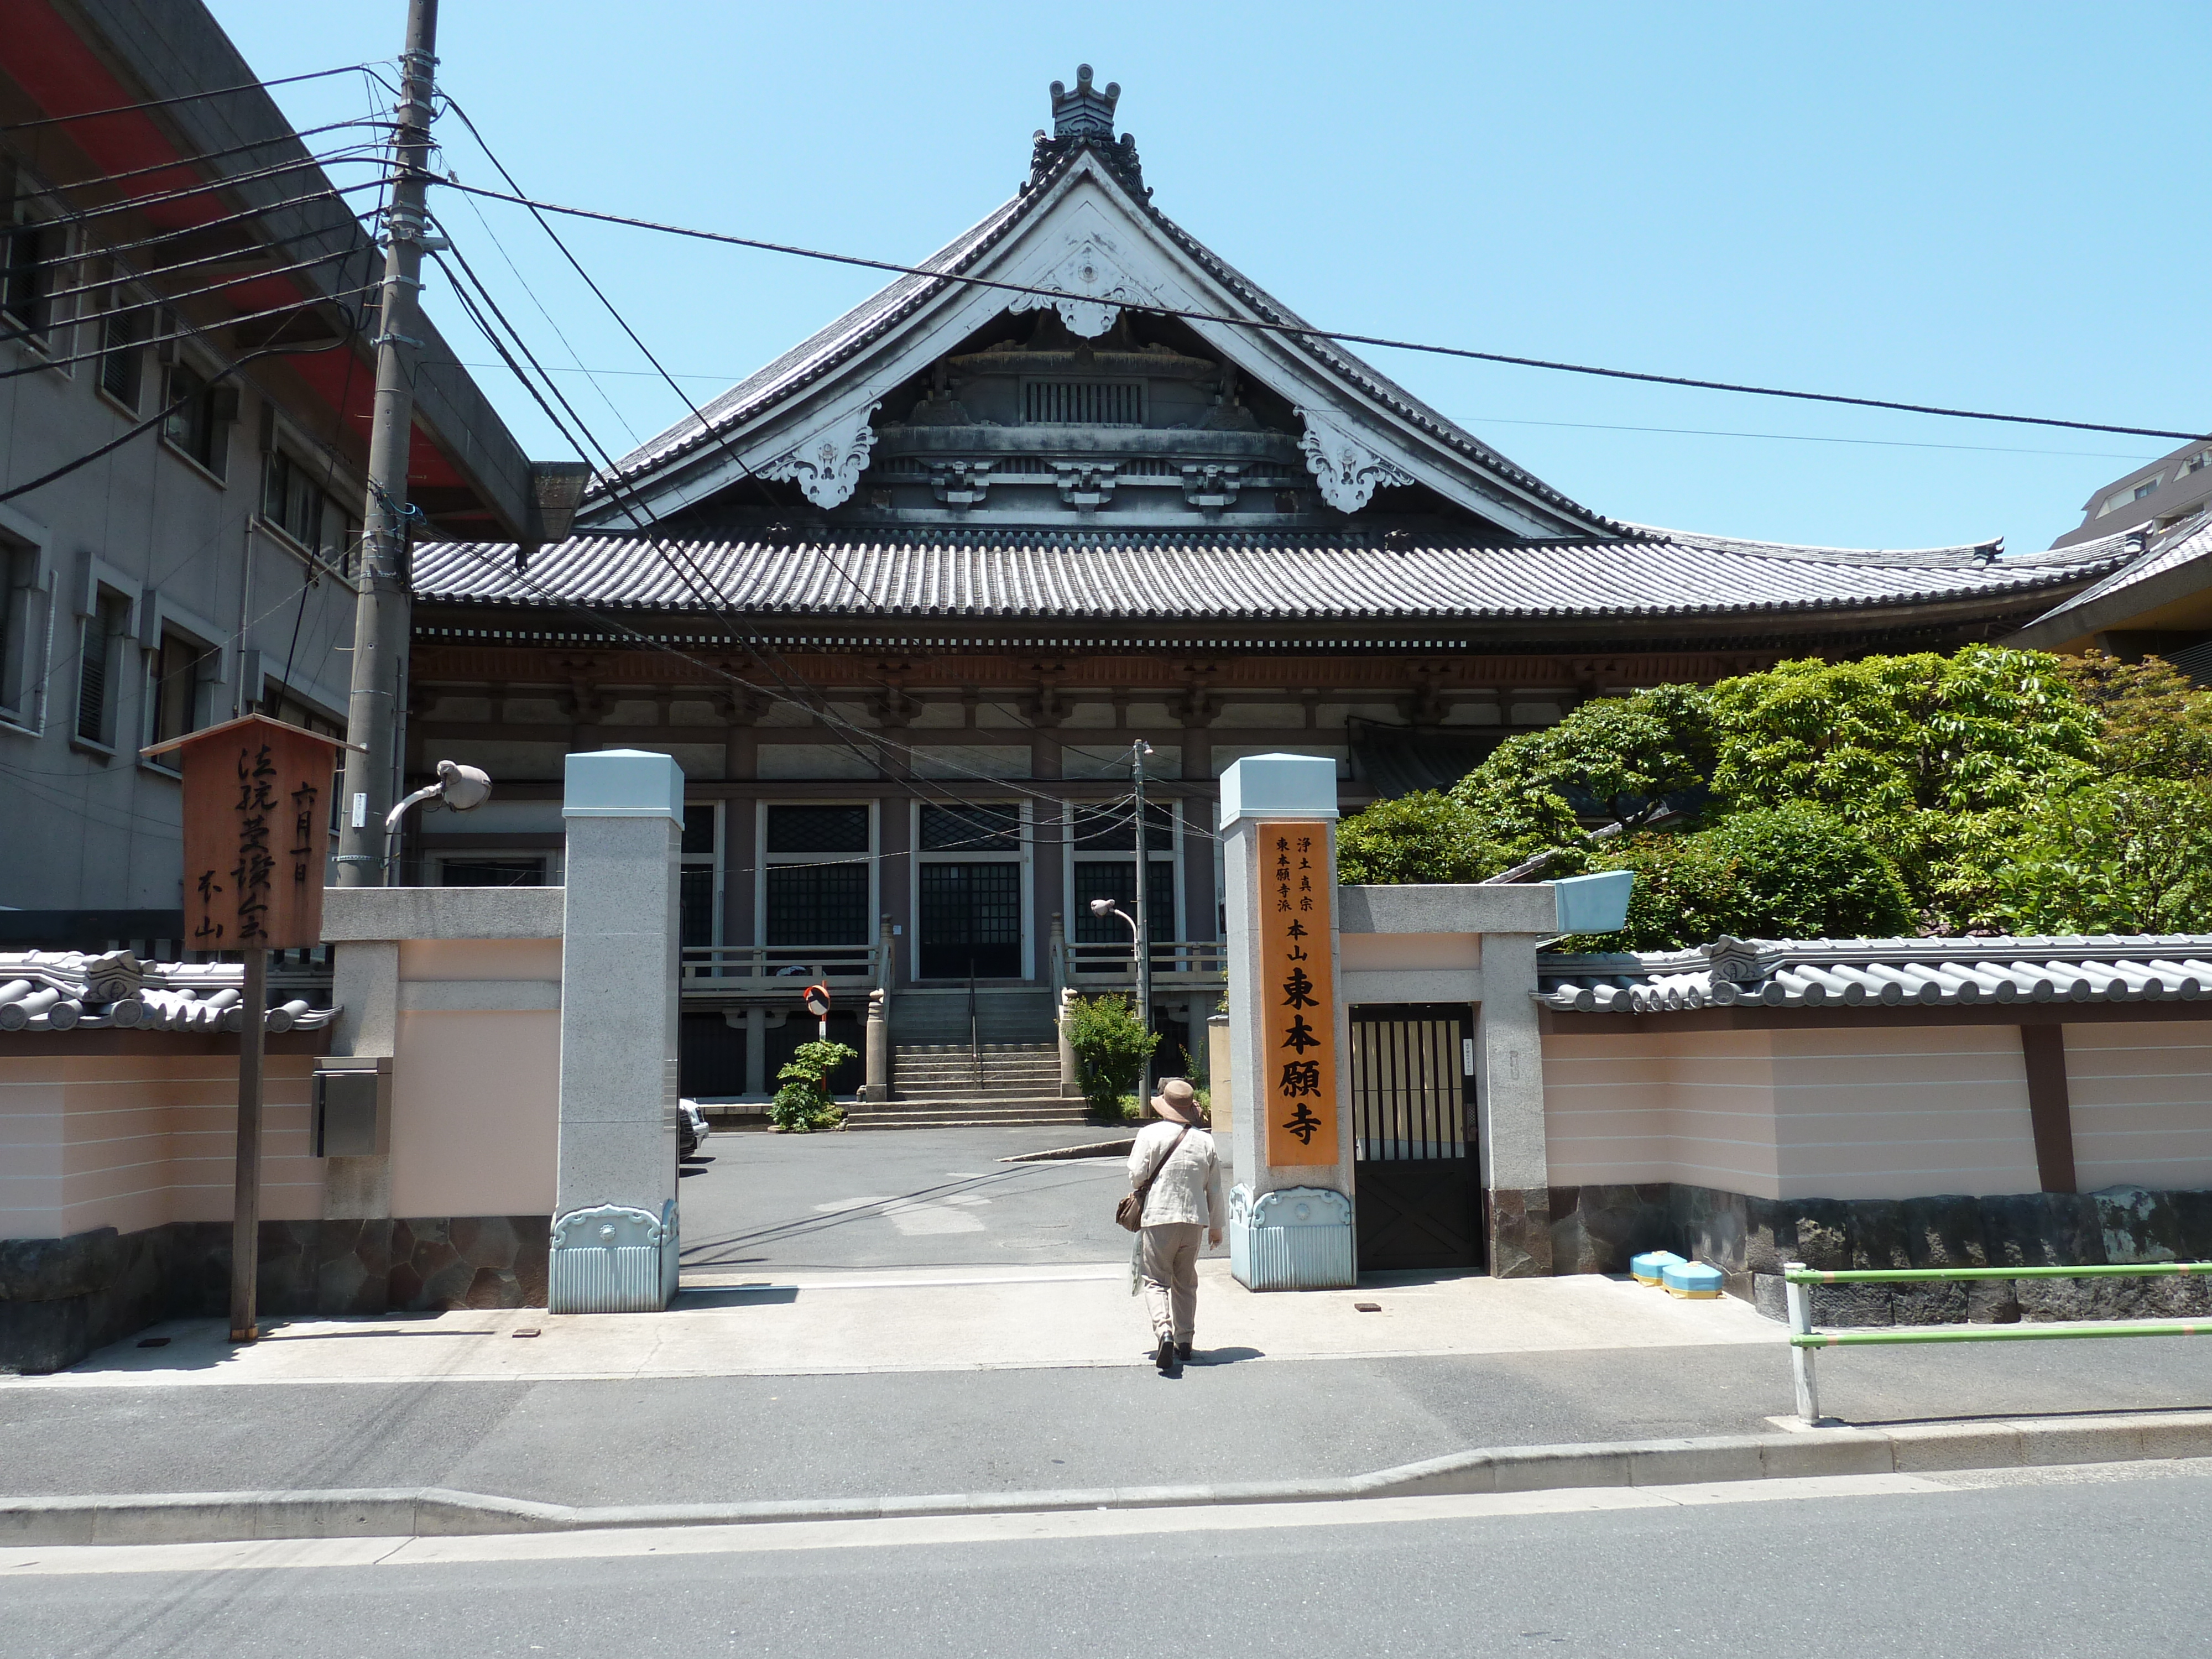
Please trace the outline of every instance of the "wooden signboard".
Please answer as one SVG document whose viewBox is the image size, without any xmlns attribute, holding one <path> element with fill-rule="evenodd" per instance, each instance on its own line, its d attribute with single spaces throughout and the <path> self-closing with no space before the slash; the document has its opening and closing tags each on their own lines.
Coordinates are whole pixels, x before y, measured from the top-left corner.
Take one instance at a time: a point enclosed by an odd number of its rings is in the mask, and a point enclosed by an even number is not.
<svg viewBox="0 0 2212 1659">
<path fill-rule="evenodd" d="M 174 763 L 183 774 L 185 942 L 189 949 L 213 951 L 300 948 L 319 944 L 335 757 L 345 745 L 338 740 L 253 714 L 143 751 L 149 757 L 176 750 Z"/>
<path fill-rule="evenodd" d="M 1261 823 L 1257 836 L 1261 957 L 1259 991 L 1264 1006 L 1264 1049 L 1258 1069 L 1259 1095 L 1266 1111 L 1266 1160 L 1270 1166 L 1333 1165 L 1339 1160 L 1335 1001 L 1332 948 L 1334 883 L 1328 860 L 1326 825 L 1308 821 Z"/>
</svg>

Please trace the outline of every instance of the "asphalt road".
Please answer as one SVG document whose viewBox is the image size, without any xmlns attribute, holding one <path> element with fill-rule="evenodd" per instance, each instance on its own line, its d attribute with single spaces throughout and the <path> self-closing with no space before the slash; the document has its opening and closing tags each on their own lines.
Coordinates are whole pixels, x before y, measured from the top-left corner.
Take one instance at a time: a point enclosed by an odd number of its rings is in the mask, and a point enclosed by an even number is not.
<svg viewBox="0 0 2212 1659">
<path fill-rule="evenodd" d="M 1787 1362 L 1778 1345 L 1201 1364 L 1164 1380 L 1135 1354 L 1127 1368 L 593 1381 L 0 1389 L 0 1491 L 26 1495 L 440 1485 L 501 1496 L 578 1504 L 803 1498 L 1346 1475 L 1473 1448 L 1772 1431 L 1766 1417 L 1790 1409 Z M 2212 1407 L 2212 1382 L 2194 1343 L 2175 1340 L 1915 1348 L 1825 1356 L 1824 1405 L 1854 1421 Z"/>
<path fill-rule="evenodd" d="M 1127 1259 L 1130 1237 L 1115 1226 L 1111 1212 L 1127 1180 L 1118 1159 L 1002 1164 L 1007 1155 L 1103 1140 L 1129 1131 L 1075 1126 L 1054 1127 L 860 1131 L 800 1136 L 746 1133 L 709 1137 L 702 1159 L 687 1167 L 680 1188 L 684 1264 L 694 1270 L 912 1267 L 966 1267 L 1109 1261 Z"/>
<path fill-rule="evenodd" d="M 137 1551 L 95 1573 L 18 1557 L 7 1573 L 0 1657 L 29 1659 L 137 1655 L 387 1659 L 392 1654 L 878 1656 L 1103 1659 L 1158 1655 L 1596 1656 L 2007 1656 L 2126 1655 L 2134 1659 L 2202 1654 L 2211 1581 L 2183 1541 L 2212 1528 L 2212 1480 L 2194 1465 L 1958 1489 L 1952 1478 L 1881 1488 L 1823 1482 L 1788 1498 L 1750 1489 L 1540 1495 L 1546 1501 L 1431 1500 L 1425 1511 L 1285 1505 L 1245 1516 L 1082 1515 L 1032 1525 L 1027 1537 L 969 1523 L 879 1523 L 793 1540 L 790 1528 L 718 1528 L 720 1537 L 449 1540 L 443 1563 L 161 1570 L 167 1559 Z M 292 1560 L 314 1549 L 374 1562 L 382 1545 L 293 1546 Z"/>
</svg>

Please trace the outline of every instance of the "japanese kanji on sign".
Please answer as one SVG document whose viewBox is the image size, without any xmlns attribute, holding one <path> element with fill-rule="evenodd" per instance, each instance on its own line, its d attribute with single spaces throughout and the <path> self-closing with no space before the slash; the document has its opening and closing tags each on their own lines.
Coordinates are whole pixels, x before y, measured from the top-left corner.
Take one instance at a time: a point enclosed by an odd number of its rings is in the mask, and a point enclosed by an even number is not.
<svg viewBox="0 0 2212 1659">
<path fill-rule="evenodd" d="M 1334 889 L 1328 862 L 1325 828 L 1316 822 L 1261 823 L 1256 842 L 1261 959 L 1258 990 L 1264 1009 L 1264 1052 L 1258 1070 L 1266 1117 L 1266 1161 L 1273 1166 L 1332 1165 L 1338 1162 L 1335 999 L 1331 946 Z"/>
<path fill-rule="evenodd" d="M 185 943 L 195 951 L 235 951 L 256 946 L 281 951 L 319 944 L 334 759 L 341 745 L 337 740 L 256 714 L 192 733 L 147 754 L 178 751 L 173 762 L 184 775 L 184 894 Z"/>
</svg>

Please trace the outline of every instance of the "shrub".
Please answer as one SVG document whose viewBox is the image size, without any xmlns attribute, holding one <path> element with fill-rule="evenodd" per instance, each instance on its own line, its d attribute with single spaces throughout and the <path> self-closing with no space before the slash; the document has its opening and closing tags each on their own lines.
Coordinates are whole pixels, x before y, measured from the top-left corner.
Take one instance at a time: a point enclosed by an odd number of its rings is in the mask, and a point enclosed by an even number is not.
<svg viewBox="0 0 2212 1659">
<path fill-rule="evenodd" d="M 858 1058 L 857 1051 L 841 1042 L 817 1041 L 802 1044 L 778 1073 L 780 1087 L 770 1107 L 769 1117 L 776 1127 L 793 1133 L 808 1133 L 836 1127 L 842 1120 L 842 1110 L 832 1101 L 827 1088 L 827 1077 L 839 1066 Z"/>
<path fill-rule="evenodd" d="M 1425 791 L 1376 802 L 1340 824 L 1337 845 L 1338 880 L 1348 884 L 1467 883 L 1478 881 L 1513 861 L 1486 839 L 1485 823 L 1468 807 L 1439 792 Z"/>
<path fill-rule="evenodd" d="M 2123 778 L 2103 782 L 2047 802 L 2028 814 L 2009 862 L 1996 876 L 2000 917 L 2011 930 L 2025 933 L 2188 933 L 2212 927 L 2212 787 L 2186 781 Z"/>
<path fill-rule="evenodd" d="M 1801 802 L 1774 809 L 1738 813 L 1693 835 L 1642 835 L 1603 860 L 1607 867 L 1630 869 L 1638 876 L 1624 929 L 1599 939 L 1570 942 L 1581 949 L 1665 950 L 1709 942 L 1726 933 L 1746 938 L 1890 937 L 1911 931 L 1911 902 L 1894 868 L 1863 831 L 1816 806 Z"/>
<path fill-rule="evenodd" d="M 1127 999 L 1110 994 L 1071 999 L 1066 1015 L 1068 1041 L 1077 1058 L 1079 1085 L 1094 1110 L 1110 1116 L 1117 1114 L 1121 1098 L 1139 1088 L 1146 1064 L 1160 1041 L 1159 1033 L 1146 1030 Z"/>
</svg>

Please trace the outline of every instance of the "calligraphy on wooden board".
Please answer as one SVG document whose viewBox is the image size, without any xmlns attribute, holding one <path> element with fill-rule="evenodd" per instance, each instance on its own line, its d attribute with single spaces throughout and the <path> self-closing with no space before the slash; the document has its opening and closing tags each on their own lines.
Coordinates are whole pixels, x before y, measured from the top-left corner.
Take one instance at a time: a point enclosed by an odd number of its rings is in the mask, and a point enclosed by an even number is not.
<svg viewBox="0 0 2212 1659">
<path fill-rule="evenodd" d="M 340 741 L 257 714 L 227 722 L 143 751 L 149 757 L 166 755 L 183 775 L 185 934 L 189 949 L 232 952 L 253 946 L 282 951 L 320 943 L 322 901 L 329 848 L 330 794 Z"/>
<path fill-rule="evenodd" d="M 1266 1158 L 1270 1165 L 1334 1165 L 1338 1160 L 1335 994 L 1332 946 L 1334 890 L 1324 825 L 1308 821 L 1260 824 L 1256 839 L 1261 962 L 1258 988 L 1264 1012 L 1261 1097 L 1267 1115 Z"/>
</svg>

